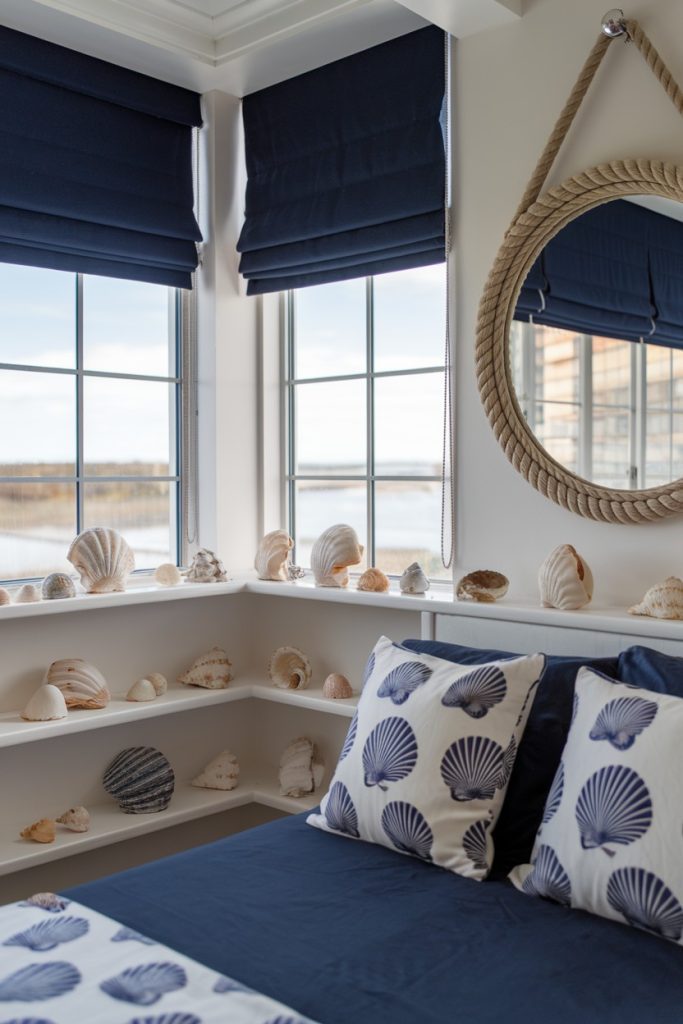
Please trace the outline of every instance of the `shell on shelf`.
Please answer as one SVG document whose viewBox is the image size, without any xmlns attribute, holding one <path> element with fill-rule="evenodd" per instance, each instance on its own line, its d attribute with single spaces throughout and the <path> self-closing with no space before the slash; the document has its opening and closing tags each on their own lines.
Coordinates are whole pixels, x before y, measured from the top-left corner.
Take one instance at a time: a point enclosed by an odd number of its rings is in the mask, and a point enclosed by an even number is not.
<svg viewBox="0 0 683 1024">
<path fill-rule="evenodd" d="M 157 748 L 137 746 L 124 749 L 114 758 L 105 770 L 102 781 L 106 792 L 116 799 L 121 810 L 125 813 L 137 814 L 159 812 L 167 808 L 173 794 L 175 782 L 174 772 L 167 758 Z"/>
<path fill-rule="evenodd" d="M 305 689 L 309 684 L 312 673 L 311 665 L 307 656 L 297 648 L 285 646 L 277 649 L 270 658 L 268 670 L 272 681 L 275 686 L 282 689 Z"/>
<path fill-rule="evenodd" d="M 423 570 L 418 562 L 414 562 L 406 568 L 400 578 L 399 585 L 401 592 L 407 594 L 425 594 L 430 588 L 430 583 Z"/>
<path fill-rule="evenodd" d="M 168 688 L 168 684 L 165 676 L 160 673 L 149 673 L 145 678 L 151 682 L 156 692 L 157 696 L 160 696 L 166 693 Z"/>
<path fill-rule="evenodd" d="M 572 545 L 564 544 L 554 549 L 540 566 L 538 577 L 541 606 L 565 610 L 576 610 L 588 604 L 593 596 L 593 579 L 591 570 Z"/>
<path fill-rule="evenodd" d="M 288 563 L 290 551 L 293 547 L 293 541 L 286 531 L 281 529 L 270 532 L 264 536 L 259 545 L 255 558 L 254 565 L 259 579 L 287 582 L 288 578 Z"/>
<path fill-rule="evenodd" d="M 172 563 L 163 563 L 157 567 L 154 573 L 154 580 L 160 586 L 174 586 L 180 584 L 183 578 L 181 573 L 177 566 Z"/>
<path fill-rule="evenodd" d="M 20 837 L 32 841 L 45 844 L 51 843 L 55 840 L 56 834 L 56 828 L 54 820 L 48 819 L 41 819 L 21 830 Z"/>
<path fill-rule="evenodd" d="M 325 530 L 314 543 L 311 554 L 311 565 L 316 585 L 331 587 L 347 587 L 349 580 L 348 567 L 362 562 L 364 547 L 360 545 L 355 531 L 351 526 L 344 524 L 336 524 Z"/>
<path fill-rule="evenodd" d="M 185 685 L 197 686 L 209 689 L 219 689 L 227 687 L 232 678 L 231 665 L 226 652 L 221 648 L 214 646 L 211 650 L 197 657 L 188 670 L 177 678 L 179 682 Z"/>
<path fill-rule="evenodd" d="M 68 574 L 61 572 L 56 572 L 49 575 L 43 580 L 41 588 L 41 595 L 44 600 L 57 600 L 61 599 L 72 598 L 76 596 L 76 591 L 74 583 L 72 579 Z"/>
<path fill-rule="evenodd" d="M 493 603 L 506 595 L 510 583 L 506 576 L 499 572 L 491 570 L 477 570 L 462 577 L 456 587 L 456 596 L 458 600 L 485 603 Z"/>
<path fill-rule="evenodd" d="M 390 581 L 386 574 L 381 570 L 375 567 L 370 567 L 362 573 L 358 580 L 357 587 L 359 591 L 383 593 L 388 591 L 390 586 Z"/>
<path fill-rule="evenodd" d="M 311 793 L 321 784 L 324 773 L 324 765 L 316 760 L 314 743 L 306 737 L 301 737 L 291 742 L 286 748 L 280 760 L 279 779 L 281 795 L 299 798 Z"/>
<path fill-rule="evenodd" d="M 81 583 L 86 593 L 105 593 L 125 591 L 125 581 L 135 567 L 134 555 L 128 544 L 119 532 L 110 527 L 92 527 L 83 531 L 73 540 L 67 553 L 67 558 L 79 574 Z"/>
<path fill-rule="evenodd" d="M 639 603 L 628 609 L 630 614 L 662 619 L 677 620 L 683 619 L 683 579 L 672 576 L 649 588 Z"/>
<path fill-rule="evenodd" d="M 126 700 L 133 702 L 146 702 L 155 700 L 158 695 L 155 687 L 151 681 L 147 678 L 140 678 L 129 689 L 126 694 Z"/>
<path fill-rule="evenodd" d="M 41 596 L 39 589 L 33 584 L 28 583 L 21 586 L 15 595 L 14 600 L 16 604 L 40 602 Z"/>
<path fill-rule="evenodd" d="M 306 571 L 303 567 L 293 564 L 289 564 L 287 568 L 287 579 L 292 582 L 305 577 Z"/>
<path fill-rule="evenodd" d="M 353 696 L 353 689 L 347 677 L 339 673 L 331 673 L 326 678 L 323 685 L 323 696 L 329 699 L 345 699 Z"/>
<path fill-rule="evenodd" d="M 71 831 L 81 833 L 88 832 L 90 825 L 90 815 L 88 811 L 85 807 L 79 805 L 69 809 L 56 819 L 57 822 L 63 825 Z"/>
<path fill-rule="evenodd" d="M 95 666 L 79 658 L 57 660 L 51 664 L 46 674 L 45 682 L 59 688 L 64 696 L 68 709 L 101 709 L 106 707 L 111 697 L 105 678 Z"/>
<path fill-rule="evenodd" d="M 194 555 L 191 565 L 183 574 L 187 582 L 205 583 L 214 582 L 225 582 L 228 578 L 224 565 L 210 549 L 201 549 Z"/>
<path fill-rule="evenodd" d="M 28 721 L 51 721 L 65 718 L 67 714 L 67 705 L 62 691 L 56 686 L 49 684 L 44 684 L 37 689 L 22 712 L 21 717 Z"/>
<path fill-rule="evenodd" d="M 7 605 L 11 604 L 11 596 L 8 590 L 5 588 L 0 587 L 0 606 Z"/>
<path fill-rule="evenodd" d="M 191 784 L 195 787 L 228 791 L 234 789 L 238 784 L 240 770 L 236 755 L 225 749 L 209 761 L 201 773 L 193 779 Z"/>
</svg>

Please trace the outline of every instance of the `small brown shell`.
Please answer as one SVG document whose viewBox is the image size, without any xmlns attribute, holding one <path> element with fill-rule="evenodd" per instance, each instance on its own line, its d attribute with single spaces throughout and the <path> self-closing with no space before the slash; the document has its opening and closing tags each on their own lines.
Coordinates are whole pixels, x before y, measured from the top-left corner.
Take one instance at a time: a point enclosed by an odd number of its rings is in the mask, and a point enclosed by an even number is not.
<svg viewBox="0 0 683 1024">
<path fill-rule="evenodd" d="M 349 681 L 344 675 L 337 673 L 331 673 L 326 678 L 323 685 L 323 696 L 330 699 L 345 699 L 353 696 L 353 690 Z"/>
<path fill-rule="evenodd" d="M 503 597 L 507 592 L 509 585 L 509 579 L 501 573 L 491 570 L 478 570 L 464 576 L 458 583 L 456 589 L 456 596 L 459 601 L 472 601 L 482 603 L 493 603 Z"/>
<path fill-rule="evenodd" d="M 390 582 L 387 576 L 379 569 L 375 567 L 370 567 L 360 577 L 357 584 L 358 591 L 383 593 L 389 591 Z"/>
<path fill-rule="evenodd" d="M 41 819 L 23 829 L 20 834 L 21 838 L 44 844 L 51 843 L 55 840 L 56 834 L 56 828 L 55 821 L 50 819 Z"/>
</svg>

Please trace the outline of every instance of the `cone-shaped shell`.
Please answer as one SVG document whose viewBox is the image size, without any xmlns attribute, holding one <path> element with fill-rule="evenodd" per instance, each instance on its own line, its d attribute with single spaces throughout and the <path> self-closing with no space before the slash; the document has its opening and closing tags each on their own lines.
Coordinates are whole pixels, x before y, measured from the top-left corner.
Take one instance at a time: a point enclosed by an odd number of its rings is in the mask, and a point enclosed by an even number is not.
<svg viewBox="0 0 683 1024">
<path fill-rule="evenodd" d="M 58 823 L 62 824 L 71 831 L 76 832 L 83 833 L 88 831 L 90 826 L 90 815 L 87 809 L 80 805 L 69 809 L 56 819 Z"/>
<path fill-rule="evenodd" d="M 540 567 L 538 577 L 541 606 L 565 610 L 579 609 L 589 603 L 593 594 L 593 578 L 589 567 L 572 545 L 564 544 L 553 550 Z"/>
<path fill-rule="evenodd" d="M 671 620 L 683 619 L 683 579 L 671 576 L 647 590 L 641 602 L 628 610 L 631 614 Z"/>
<path fill-rule="evenodd" d="M 14 599 L 16 604 L 40 602 L 41 596 L 39 589 L 34 584 L 24 584 L 17 592 Z"/>
<path fill-rule="evenodd" d="M 35 842 L 47 844 L 53 842 L 56 836 L 56 830 L 55 821 L 48 819 L 41 819 L 23 829 L 20 834 L 21 838 L 27 839 Z"/>
<path fill-rule="evenodd" d="M 146 678 L 139 679 L 131 686 L 126 695 L 126 700 L 133 702 L 146 702 L 155 700 L 157 696 L 157 692 L 152 682 Z"/>
<path fill-rule="evenodd" d="M 41 588 L 41 595 L 44 600 L 57 600 L 61 599 L 72 598 L 76 596 L 76 591 L 74 583 L 70 576 L 62 572 L 56 572 L 47 576 L 43 581 Z"/>
<path fill-rule="evenodd" d="M 67 717 L 67 707 L 64 696 L 60 689 L 54 685 L 44 684 L 35 692 L 22 712 L 21 717 L 28 721 L 48 721 L 61 719 Z"/>
<path fill-rule="evenodd" d="M 232 678 L 231 665 L 226 652 L 222 648 L 215 647 L 196 658 L 190 668 L 178 678 L 178 682 L 186 685 L 197 686 L 209 689 L 219 689 L 227 687 Z"/>
<path fill-rule="evenodd" d="M 355 530 L 350 526 L 343 524 L 336 524 L 325 530 L 315 542 L 311 554 L 311 565 L 316 585 L 332 587 L 347 587 L 349 580 L 348 567 L 361 563 L 363 555 L 363 546 L 359 544 Z"/>
<path fill-rule="evenodd" d="M 420 565 L 416 561 L 406 568 L 399 580 L 399 586 L 402 593 L 411 594 L 424 594 L 430 587 L 430 583 Z"/>
<path fill-rule="evenodd" d="M 268 670 L 273 683 L 276 687 L 284 689 L 305 689 L 309 684 L 312 673 L 310 662 L 306 655 L 298 649 L 293 647 L 281 647 L 276 650 L 271 657 Z"/>
<path fill-rule="evenodd" d="M 228 578 L 225 568 L 221 560 L 210 549 L 200 549 L 194 556 L 190 567 L 184 573 L 187 582 L 205 583 L 214 582 L 225 582 Z"/>
<path fill-rule="evenodd" d="M 323 685 L 323 696 L 330 699 L 345 699 L 353 696 L 353 689 L 348 679 L 343 675 L 339 673 L 331 673 L 326 678 Z"/>
<path fill-rule="evenodd" d="M 228 791 L 234 789 L 238 784 L 240 771 L 239 764 L 235 755 L 226 749 L 218 754 L 208 763 L 200 774 L 193 779 L 191 784 L 195 787 Z"/>
<path fill-rule="evenodd" d="M 321 783 L 324 770 L 323 765 L 315 761 L 315 749 L 312 741 L 304 736 L 293 741 L 287 746 L 280 760 L 279 778 L 281 795 L 298 798 L 313 792 L 317 786 Z"/>
<path fill-rule="evenodd" d="M 255 558 L 254 565 L 259 579 L 265 580 L 282 581 L 288 581 L 288 566 L 289 554 L 294 545 L 292 539 L 285 530 L 275 530 L 265 535 L 259 545 Z"/>
<path fill-rule="evenodd" d="M 390 580 L 383 571 L 375 567 L 370 567 L 360 577 L 357 584 L 358 591 L 383 593 L 388 591 L 390 586 Z"/>
<path fill-rule="evenodd" d="M 87 593 L 124 592 L 126 579 L 135 567 L 134 556 L 128 544 L 118 531 L 107 527 L 94 527 L 85 530 L 74 539 L 67 554 L 68 559 L 80 575 L 81 583 Z"/>
<path fill-rule="evenodd" d="M 493 603 L 506 595 L 509 585 L 509 579 L 501 573 L 491 570 L 478 570 L 461 578 L 456 587 L 456 596 L 459 601 L 472 601 L 482 603 Z"/>
<path fill-rule="evenodd" d="M 62 659 L 52 663 L 46 673 L 45 682 L 58 687 L 64 696 L 68 709 L 103 709 L 108 703 L 111 696 L 105 678 L 96 667 L 82 659 Z"/>
</svg>

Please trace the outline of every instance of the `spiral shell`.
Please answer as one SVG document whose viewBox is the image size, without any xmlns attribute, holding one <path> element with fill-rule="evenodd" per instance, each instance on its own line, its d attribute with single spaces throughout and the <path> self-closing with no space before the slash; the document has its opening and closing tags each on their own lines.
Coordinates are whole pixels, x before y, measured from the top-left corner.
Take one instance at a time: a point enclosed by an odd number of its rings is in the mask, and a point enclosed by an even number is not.
<svg viewBox="0 0 683 1024">
<path fill-rule="evenodd" d="M 553 849 L 547 845 L 540 845 L 532 869 L 526 876 L 521 885 L 522 890 L 530 895 L 536 895 L 566 905 L 570 905 L 571 899 L 571 883 L 567 874 Z"/>
<path fill-rule="evenodd" d="M 485 603 L 493 603 L 506 595 L 509 585 L 509 579 L 501 573 L 491 570 L 479 570 L 468 574 L 460 579 L 456 587 L 456 596 L 458 600 Z"/>
<path fill-rule="evenodd" d="M 593 593 L 593 579 L 591 570 L 572 545 L 564 544 L 553 550 L 540 567 L 538 577 L 541 602 L 542 607 L 548 607 L 565 610 L 573 610 L 581 608 L 591 601 Z"/>
<path fill-rule="evenodd" d="M 57 600 L 61 599 L 72 598 L 76 596 L 76 591 L 74 583 L 72 579 L 68 574 L 61 572 L 56 572 L 49 575 L 43 580 L 41 588 L 41 595 L 44 600 Z"/>
<path fill-rule="evenodd" d="M 199 583 L 224 582 L 228 579 L 227 573 L 221 560 L 210 549 L 201 549 L 194 555 L 191 565 L 184 573 L 187 582 Z"/>
<path fill-rule="evenodd" d="M 346 699 L 353 696 L 353 690 L 349 681 L 345 676 L 339 673 L 331 673 L 326 678 L 323 685 L 323 696 L 329 699 Z"/>
<path fill-rule="evenodd" d="M 209 761 L 201 773 L 192 780 L 192 785 L 199 788 L 229 791 L 237 787 L 240 773 L 239 764 L 235 755 L 228 750 L 224 750 Z"/>
<path fill-rule="evenodd" d="M 105 527 L 94 527 L 85 530 L 74 539 L 67 554 L 67 558 L 80 575 L 81 583 L 87 593 L 98 593 L 121 592 L 125 590 L 125 581 L 135 566 L 134 556 L 128 544 L 118 531 Z"/>
<path fill-rule="evenodd" d="M 316 754 L 314 745 L 311 740 L 305 737 L 300 737 L 289 744 L 280 758 L 279 777 L 281 795 L 299 798 L 314 791 L 322 781 L 325 766 L 316 761 Z"/>
<path fill-rule="evenodd" d="M 357 536 L 352 527 L 344 524 L 337 524 L 326 529 L 314 543 L 311 554 L 311 565 L 316 585 L 331 587 L 347 587 L 349 580 L 348 567 L 361 563 L 364 549 L 359 543 Z"/>
<path fill-rule="evenodd" d="M 658 709 L 655 702 L 636 697 L 622 697 L 611 701 L 601 710 L 589 735 L 591 740 L 598 741 L 607 740 L 616 750 L 627 750 L 634 744 L 636 739 L 654 720 Z"/>
<path fill-rule="evenodd" d="M 62 659 L 52 663 L 46 673 L 45 682 L 59 688 L 64 696 L 68 709 L 101 709 L 106 707 L 111 697 L 105 678 L 96 667 L 82 659 Z"/>
<path fill-rule="evenodd" d="M 35 692 L 22 712 L 21 717 L 28 721 L 48 721 L 61 719 L 67 717 L 67 707 L 64 696 L 60 689 L 54 685 L 44 684 Z"/>
<path fill-rule="evenodd" d="M 83 806 L 79 805 L 69 809 L 56 819 L 58 823 L 60 823 L 73 832 L 84 833 L 88 831 L 90 826 L 90 815 L 87 809 Z"/>
<path fill-rule="evenodd" d="M 178 677 L 178 683 L 210 689 L 217 689 L 226 688 L 232 679 L 231 664 L 225 651 L 218 647 L 213 647 L 211 650 L 199 656 L 185 673 Z"/>
<path fill-rule="evenodd" d="M 285 530 L 275 530 L 265 535 L 259 545 L 254 561 L 254 565 L 259 579 L 287 582 L 288 578 L 288 564 L 290 551 L 293 547 L 293 541 Z"/>
<path fill-rule="evenodd" d="M 332 786 L 325 805 L 324 814 L 327 824 L 332 829 L 359 838 L 359 833 L 357 813 L 355 807 L 346 787 L 343 783 L 337 781 Z"/>
<path fill-rule="evenodd" d="M 385 807 L 381 816 L 381 825 L 386 835 L 396 849 L 404 853 L 415 856 L 424 860 L 431 860 L 431 851 L 433 843 L 433 833 L 428 823 L 420 811 L 410 803 L 402 801 L 390 801 Z"/>
<path fill-rule="evenodd" d="M 648 589 L 640 603 L 628 609 L 630 614 L 672 620 L 678 620 L 683 619 L 683 579 L 672 576 Z"/>
<path fill-rule="evenodd" d="M 134 814 L 158 812 L 167 808 L 173 794 L 175 782 L 174 772 L 166 757 L 154 747 L 131 747 L 123 750 L 113 759 L 104 772 L 103 783 L 106 792 L 116 799 L 122 812 Z"/>
<path fill-rule="evenodd" d="M 271 680 L 276 687 L 283 689 L 305 689 L 309 684 L 312 673 L 310 662 L 307 656 L 297 648 L 284 646 L 277 649 L 271 656 L 268 669 Z"/>
<path fill-rule="evenodd" d="M 419 563 L 415 562 L 406 568 L 399 580 L 399 586 L 402 593 L 409 594 L 425 594 L 430 588 L 430 583 Z"/>
<path fill-rule="evenodd" d="M 501 782 L 501 775 L 504 763 L 504 752 L 501 746 L 493 740 L 479 736 L 469 736 L 454 742 L 448 749 L 442 759 L 440 768 L 442 780 L 449 788 L 453 800 L 462 802 L 491 799 Z"/>
<path fill-rule="evenodd" d="M 641 868 L 627 867 L 616 870 L 608 880 L 607 899 L 612 909 L 624 917 L 629 924 L 668 939 L 678 942 L 683 934 L 683 908 L 678 900 L 661 879 L 652 873 Z"/>
<path fill-rule="evenodd" d="M 20 837 L 26 839 L 36 842 L 46 844 L 52 843 L 55 839 L 56 835 L 56 829 L 55 822 L 50 819 L 41 819 L 21 830 Z"/>
<path fill-rule="evenodd" d="M 358 580 L 357 587 L 359 591 L 383 593 L 388 591 L 390 586 L 390 582 L 386 574 L 376 567 L 371 567 L 361 574 Z"/>
</svg>

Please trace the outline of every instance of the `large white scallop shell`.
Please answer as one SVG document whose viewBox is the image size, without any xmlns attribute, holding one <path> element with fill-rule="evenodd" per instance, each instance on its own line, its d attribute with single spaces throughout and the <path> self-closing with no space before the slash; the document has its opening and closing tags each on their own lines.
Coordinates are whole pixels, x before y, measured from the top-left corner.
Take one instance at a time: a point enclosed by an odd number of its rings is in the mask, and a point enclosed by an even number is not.
<svg viewBox="0 0 683 1024">
<path fill-rule="evenodd" d="M 236 755 L 225 749 L 209 761 L 201 773 L 193 779 L 191 783 L 194 787 L 230 791 L 238 785 L 240 770 Z"/>
<path fill-rule="evenodd" d="M 194 555 L 191 565 L 183 574 L 187 582 L 199 583 L 224 582 L 228 579 L 227 573 L 221 560 L 210 549 L 201 549 Z"/>
<path fill-rule="evenodd" d="M 399 580 L 399 586 L 402 593 L 409 594 L 424 594 L 430 587 L 430 583 L 419 563 L 415 562 L 406 568 Z"/>
<path fill-rule="evenodd" d="M 62 659 L 52 663 L 46 673 L 45 682 L 59 688 L 65 698 L 67 709 L 103 709 L 108 703 L 111 696 L 105 678 L 96 667 L 82 659 Z"/>
<path fill-rule="evenodd" d="M 312 673 L 311 665 L 307 656 L 297 648 L 285 646 L 276 650 L 271 656 L 268 671 L 273 683 L 276 687 L 284 689 L 305 689 L 309 684 Z"/>
<path fill-rule="evenodd" d="M 280 758 L 279 778 L 281 795 L 298 798 L 311 793 L 321 784 L 324 773 L 324 765 L 315 759 L 315 747 L 311 740 L 305 737 L 300 737 L 289 744 Z"/>
<path fill-rule="evenodd" d="M 125 581 L 135 566 L 134 556 L 128 544 L 118 531 L 107 527 L 93 527 L 83 531 L 73 541 L 67 554 L 68 559 L 80 575 L 81 583 L 87 593 L 99 593 L 120 592 L 125 590 Z"/>
<path fill-rule="evenodd" d="M 541 565 L 538 576 L 541 603 L 542 607 L 570 610 L 578 609 L 589 603 L 593 594 L 593 579 L 591 570 L 572 545 L 564 544 L 554 549 Z"/>
<path fill-rule="evenodd" d="M 199 656 L 185 673 L 178 677 L 178 683 L 210 689 L 219 689 L 227 687 L 232 678 L 231 665 L 226 652 L 221 648 L 214 646 L 211 650 Z"/>
<path fill-rule="evenodd" d="M 336 524 L 325 530 L 314 543 L 311 554 L 311 565 L 316 585 L 332 587 L 347 587 L 349 580 L 348 567 L 361 563 L 364 547 L 360 545 L 355 531 L 350 525 Z"/>
<path fill-rule="evenodd" d="M 652 617 L 661 619 L 678 620 L 683 619 L 683 579 L 672 576 L 648 589 L 640 603 L 628 609 L 631 614 Z"/>
<path fill-rule="evenodd" d="M 259 545 L 255 558 L 254 565 L 259 579 L 265 580 L 288 581 L 288 568 L 289 554 L 294 545 L 292 539 L 285 530 L 275 530 L 265 535 Z"/>
<path fill-rule="evenodd" d="M 49 684 L 45 684 L 37 689 L 22 712 L 21 717 L 28 721 L 48 721 L 61 719 L 67 717 L 67 706 L 64 696 L 58 687 Z"/>
</svg>

